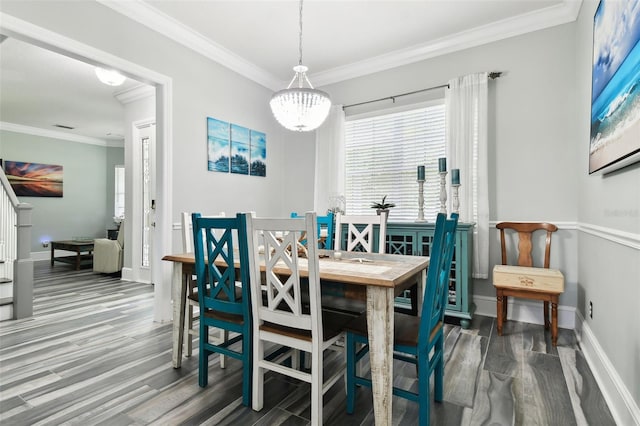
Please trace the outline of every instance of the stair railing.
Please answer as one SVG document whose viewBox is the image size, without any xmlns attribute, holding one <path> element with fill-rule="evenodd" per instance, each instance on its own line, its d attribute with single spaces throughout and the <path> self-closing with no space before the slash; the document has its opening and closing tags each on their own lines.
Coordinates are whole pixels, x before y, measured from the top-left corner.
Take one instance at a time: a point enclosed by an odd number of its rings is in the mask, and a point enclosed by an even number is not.
<svg viewBox="0 0 640 426">
<path fill-rule="evenodd" d="M 33 316 L 33 261 L 31 252 L 32 204 L 20 203 L 2 168 L 0 168 L 0 179 L 2 190 L 0 190 L 0 259 L 4 261 L 6 278 L 13 279 L 13 319 L 19 319 Z"/>
</svg>

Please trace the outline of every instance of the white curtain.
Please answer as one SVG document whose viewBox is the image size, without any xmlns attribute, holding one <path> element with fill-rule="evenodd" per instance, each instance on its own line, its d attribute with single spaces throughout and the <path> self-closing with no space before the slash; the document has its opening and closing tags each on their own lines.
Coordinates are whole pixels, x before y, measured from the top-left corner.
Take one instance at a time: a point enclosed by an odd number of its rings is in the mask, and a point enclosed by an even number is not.
<svg viewBox="0 0 640 426">
<path fill-rule="evenodd" d="M 489 264 L 489 222 L 487 136 L 488 82 L 488 74 L 484 72 L 456 78 L 449 81 L 449 88 L 445 93 L 447 133 L 446 140 L 447 157 L 450 163 L 448 177 L 451 177 L 451 169 L 460 169 L 460 182 L 459 193 L 461 222 L 475 222 L 474 235 L 473 278 L 487 279 Z M 452 205 L 452 194 L 449 187 L 448 195 L 449 211 Z"/>
<path fill-rule="evenodd" d="M 334 207 L 336 197 L 344 196 L 345 154 L 345 116 L 342 105 L 333 105 L 328 117 L 323 125 L 316 130 L 316 140 L 315 155 L 316 153 L 314 192 L 314 210 L 319 215 L 325 215 L 328 209 Z"/>
</svg>

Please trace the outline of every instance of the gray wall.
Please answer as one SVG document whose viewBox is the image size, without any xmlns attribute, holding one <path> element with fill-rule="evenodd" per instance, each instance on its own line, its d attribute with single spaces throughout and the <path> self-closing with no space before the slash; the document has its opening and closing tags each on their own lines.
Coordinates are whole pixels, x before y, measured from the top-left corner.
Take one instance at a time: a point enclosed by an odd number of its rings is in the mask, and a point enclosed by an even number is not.
<svg viewBox="0 0 640 426">
<path fill-rule="evenodd" d="M 71 239 L 75 237 L 106 237 L 106 229 L 113 227 L 113 194 L 114 190 L 113 165 L 123 162 L 123 149 L 106 147 L 0 130 L 0 158 L 7 160 L 62 165 L 63 169 L 63 197 L 19 197 L 19 201 L 33 204 L 33 222 L 31 252 L 49 251 L 42 245 L 43 241 Z"/>
<path fill-rule="evenodd" d="M 575 222 L 577 218 L 578 193 L 575 189 L 581 162 L 576 153 L 575 128 L 570 123 L 575 116 L 575 61 L 574 57 L 575 37 L 575 25 L 569 24 L 512 38 L 332 85 L 322 88 L 330 93 L 336 103 L 348 104 L 444 84 L 452 77 L 480 71 L 503 71 L 503 77 L 490 82 L 489 155 L 490 221 L 516 220 L 553 222 L 566 226 L 554 238 L 551 266 L 564 270 L 566 279 L 566 290 L 559 301 L 562 305 L 575 306 L 577 289 L 577 240 Z M 487 280 L 474 280 L 474 294 L 489 297 L 496 296 L 492 284 Z M 492 264 L 499 263 L 499 240 L 496 232 L 491 230 L 490 259 Z M 434 91 L 422 95 L 403 99 L 404 103 L 435 97 Z M 387 108 L 393 105 L 389 102 L 376 103 L 375 108 Z M 445 94 L 441 90 L 436 93 L 441 97 Z M 359 112 L 347 108 L 347 113 Z"/>
<path fill-rule="evenodd" d="M 574 114 L 575 147 L 577 156 L 580 160 L 576 186 L 579 201 L 578 208 L 578 222 L 589 231 L 579 233 L 578 255 L 579 263 L 578 310 L 629 391 L 636 405 L 640 407 L 640 311 L 638 307 L 640 293 L 640 162 L 608 175 L 588 175 L 588 148 L 590 125 L 590 109 L 593 17 L 598 2 L 587 0 L 583 5 L 576 27 L 577 43 L 575 55 L 577 66 L 575 80 L 577 88 L 577 108 Z M 592 319 L 586 314 L 589 301 L 593 302 L 594 310 Z"/>
<path fill-rule="evenodd" d="M 608 381 L 612 368 L 638 406 L 640 402 L 640 272 L 640 163 L 606 176 L 588 176 L 588 157 L 593 17 L 597 1 L 587 0 L 583 5 L 577 22 L 555 27 L 324 87 L 336 103 L 349 104 L 439 85 L 454 76 L 481 71 L 504 71 L 503 76 L 490 84 L 489 168 L 490 172 L 490 216 L 492 223 L 505 220 L 548 221 L 557 223 L 561 228 L 553 238 L 551 267 L 562 269 L 565 275 L 566 289 L 560 300 L 561 305 L 576 309 L 578 329 L 584 320 L 603 352 L 598 360 L 591 358 L 601 370 L 596 374 Z M 489 300 L 496 294 L 489 280 L 474 280 L 474 295 Z M 494 229 L 490 235 L 490 264 L 499 263 L 499 238 Z M 435 96 L 433 92 L 400 101 L 415 102 Z M 589 300 L 594 303 L 594 318 L 585 314 Z M 368 110 L 389 107 L 390 103 L 369 105 Z M 610 392 L 621 392 L 612 386 Z M 603 359 L 610 360 L 610 368 Z M 347 113 L 361 112 L 348 109 Z"/>
</svg>

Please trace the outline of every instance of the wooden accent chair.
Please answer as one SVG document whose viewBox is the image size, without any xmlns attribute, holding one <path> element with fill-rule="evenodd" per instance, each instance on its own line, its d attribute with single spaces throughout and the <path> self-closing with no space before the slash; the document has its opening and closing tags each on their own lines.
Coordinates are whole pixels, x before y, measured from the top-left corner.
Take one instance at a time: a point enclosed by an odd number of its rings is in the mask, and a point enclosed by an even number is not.
<svg viewBox="0 0 640 426">
<path fill-rule="evenodd" d="M 331 211 L 325 216 L 317 216 L 317 236 L 319 244 L 319 248 L 330 250 L 333 249 L 334 225 L 334 215 Z M 290 216 L 292 218 L 296 218 L 300 217 L 296 212 L 292 212 Z M 325 229 L 326 231 L 326 235 L 322 235 L 324 234 Z"/>
<path fill-rule="evenodd" d="M 374 225 L 379 226 L 378 253 L 385 253 L 386 239 L 387 212 L 383 211 L 378 215 L 344 215 L 339 212 L 336 216 L 334 245 L 336 250 L 374 252 Z M 342 243 L 342 224 L 347 225 L 347 234 L 344 246 Z"/>
<path fill-rule="evenodd" d="M 394 386 L 392 394 L 417 402 L 419 406 L 419 425 L 428 425 L 430 417 L 430 377 L 434 372 L 434 399 L 442 402 L 444 383 L 444 314 L 447 302 L 449 276 L 455 243 L 455 234 L 458 218 L 457 214 L 453 213 L 448 221 L 444 214 L 439 213 L 437 217 L 430 261 L 427 273 L 425 296 L 420 317 L 396 312 L 394 316 L 394 358 L 415 364 L 418 372 L 418 394 Z M 362 315 L 347 326 L 347 413 L 352 414 L 354 409 L 357 385 L 372 386 L 370 379 L 358 374 L 356 366 L 369 350 L 366 315 Z M 359 350 L 357 344 L 364 345 Z"/>
<path fill-rule="evenodd" d="M 187 293 L 185 315 L 184 344 L 185 348 L 184 353 L 189 358 L 192 354 L 192 336 L 198 336 L 198 329 L 193 327 L 193 320 L 199 316 L 194 315 L 194 308 L 199 306 L 196 275 L 188 277 L 187 288 Z M 193 230 L 191 213 L 185 212 L 181 212 L 182 241 L 184 253 L 193 253 Z M 224 356 L 220 356 L 220 364 L 221 368 L 225 368 L 225 363 Z M 207 216 L 208 217 L 225 217 L 225 213 L 222 211 L 219 215 Z M 229 335 L 227 331 L 227 336 L 220 338 L 225 338 Z"/>
<path fill-rule="evenodd" d="M 203 217 L 198 213 L 192 214 L 194 249 L 200 314 L 199 347 L 199 385 L 206 388 L 208 380 L 208 357 L 215 352 L 242 361 L 243 391 L 243 404 L 249 406 L 251 398 L 251 329 L 248 257 L 246 234 L 246 214 L 238 214 L 232 218 L 221 218 Z M 219 343 L 210 340 L 209 326 L 236 333 L 234 337 Z M 240 266 L 237 274 L 233 258 L 239 256 Z M 230 347 L 241 340 L 241 352 Z M 240 279 L 236 281 L 236 273 Z"/>
<path fill-rule="evenodd" d="M 519 281 L 511 283 L 496 283 L 496 269 L 494 269 L 494 285 L 497 297 L 497 333 L 502 336 L 503 324 L 507 317 L 508 296 L 512 296 L 543 301 L 544 306 L 543 315 L 545 328 L 549 330 L 549 303 L 551 303 L 551 329 L 553 346 L 557 345 L 557 308 L 559 296 L 563 291 L 564 280 L 559 291 L 557 286 L 548 286 L 548 281 L 543 278 L 548 274 L 539 275 L 534 269 L 522 270 L 532 277 L 537 276 L 542 279 L 528 279 L 522 285 Z M 507 248 L 505 236 L 505 230 L 511 230 L 518 233 L 518 251 L 517 266 L 533 268 L 534 264 L 532 254 L 533 249 L 532 242 L 532 234 L 536 231 L 541 230 L 546 231 L 545 247 L 543 268 L 549 269 L 551 240 L 552 233 L 558 230 L 556 225 L 548 223 L 502 222 L 495 225 L 500 231 L 502 265 L 508 265 L 507 254 Z"/>
<path fill-rule="evenodd" d="M 247 217 L 247 238 L 251 253 L 249 257 L 251 284 L 251 300 L 253 323 L 253 381 L 252 408 L 259 412 L 263 407 L 265 371 L 269 370 L 311 383 L 311 425 L 322 425 L 323 394 L 344 375 L 344 366 L 335 369 L 327 380 L 323 382 L 323 369 L 324 351 L 343 335 L 344 324 L 354 317 L 323 312 L 321 304 L 318 248 L 313 244 L 308 244 L 308 282 L 309 304 L 303 303 L 303 291 L 297 242 L 302 234 L 314 235 L 317 229 L 316 213 L 306 213 L 304 220 L 292 218 L 276 219 Z M 297 351 L 311 353 L 311 372 L 300 371 L 282 363 L 291 357 L 293 367 L 297 366 Z M 265 359 L 265 347 L 273 344 L 289 347 L 291 351 L 271 360 Z M 260 282 L 266 287 L 266 298 L 262 297 Z M 261 261 L 266 266 L 261 274 Z"/>
</svg>

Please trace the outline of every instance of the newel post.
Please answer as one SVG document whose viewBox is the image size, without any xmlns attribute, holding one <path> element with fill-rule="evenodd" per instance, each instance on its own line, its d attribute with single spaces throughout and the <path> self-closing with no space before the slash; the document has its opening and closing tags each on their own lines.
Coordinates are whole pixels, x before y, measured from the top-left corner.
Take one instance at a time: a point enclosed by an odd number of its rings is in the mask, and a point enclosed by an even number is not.
<svg viewBox="0 0 640 426">
<path fill-rule="evenodd" d="M 16 221 L 17 248 L 16 259 L 14 266 L 13 301 L 13 319 L 27 318 L 33 315 L 33 295 L 34 267 L 31 255 L 32 205 L 27 203 L 19 203 L 16 207 L 17 218 Z"/>
</svg>

